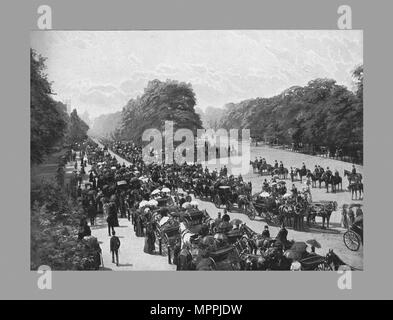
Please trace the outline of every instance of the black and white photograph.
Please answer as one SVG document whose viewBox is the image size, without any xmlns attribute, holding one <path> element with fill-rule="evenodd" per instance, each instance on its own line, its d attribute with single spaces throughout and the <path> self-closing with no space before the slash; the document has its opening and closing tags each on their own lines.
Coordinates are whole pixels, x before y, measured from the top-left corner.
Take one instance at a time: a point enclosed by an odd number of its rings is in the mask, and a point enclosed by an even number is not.
<svg viewBox="0 0 393 320">
<path fill-rule="evenodd" d="M 365 270 L 363 258 L 363 206 L 368 196 L 364 194 L 363 101 L 363 30 L 239 30 L 137 30 L 119 31 L 36 30 L 30 32 L 30 218 L 30 271 L 48 265 L 52 270 L 79 271 L 310 271 Z"/>
</svg>

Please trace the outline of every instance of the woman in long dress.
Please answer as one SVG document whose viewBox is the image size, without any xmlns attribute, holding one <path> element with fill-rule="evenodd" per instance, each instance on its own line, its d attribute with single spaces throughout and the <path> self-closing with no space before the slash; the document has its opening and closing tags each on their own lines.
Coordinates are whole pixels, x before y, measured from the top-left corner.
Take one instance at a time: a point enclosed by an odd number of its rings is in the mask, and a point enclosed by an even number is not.
<svg viewBox="0 0 393 320">
<path fill-rule="evenodd" d="M 145 241 L 144 252 L 150 254 L 154 253 L 155 249 L 155 236 L 153 227 L 154 226 L 150 223 L 149 222 L 146 228 L 146 234 Z"/>
<path fill-rule="evenodd" d="M 344 229 L 348 229 L 348 221 L 347 210 L 347 206 L 345 203 L 342 208 L 341 219 L 341 227 L 346 228 Z"/>
</svg>

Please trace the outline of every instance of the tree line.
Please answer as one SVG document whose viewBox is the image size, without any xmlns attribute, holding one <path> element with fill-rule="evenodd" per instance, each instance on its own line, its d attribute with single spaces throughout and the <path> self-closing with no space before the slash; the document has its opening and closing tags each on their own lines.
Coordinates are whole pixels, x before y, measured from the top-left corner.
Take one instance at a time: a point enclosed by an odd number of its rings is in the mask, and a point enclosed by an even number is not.
<svg viewBox="0 0 393 320">
<path fill-rule="evenodd" d="M 363 66 L 361 65 L 354 69 L 352 76 L 356 90 L 352 91 L 342 85 L 338 85 L 334 79 L 316 79 L 311 81 L 305 86 L 294 86 L 271 98 L 259 98 L 246 100 L 239 103 L 231 103 L 226 105 L 226 111 L 220 123 L 223 128 L 249 128 L 252 138 L 272 144 L 292 144 L 296 148 L 306 148 L 311 152 L 325 148 L 333 154 L 338 151 L 362 163 L 363 137 Z"/>
<path fill-rule="evenodd" d="M 46 67 L 45 62 L 47 60 L 32 49 L 30 51 L 30 84 L 31 88 L 30 117 L 31 135 L 30 139 L 31 163 L 36 164 L 43 162 L 45 156 L 51 153 L 55 147 L 64 144 L 71 144 L 81 141 L 87 137 L 88 126 L 78 115 L 75 108 L 68 116 L 66 104 L 56 100 L 52 97 L 56 94 L 52 91 L 52 84 L 48 79 L 46 72 L 45 74 Z"/>
</svg>

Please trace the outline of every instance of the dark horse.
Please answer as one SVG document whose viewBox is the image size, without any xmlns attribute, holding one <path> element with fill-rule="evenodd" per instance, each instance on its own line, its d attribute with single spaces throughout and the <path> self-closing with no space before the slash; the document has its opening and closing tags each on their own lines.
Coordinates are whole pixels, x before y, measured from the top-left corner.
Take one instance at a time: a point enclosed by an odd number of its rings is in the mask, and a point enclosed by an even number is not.
<svg viewBox="0 0 393 320">
<path fill-rule="evenodd" d="M 341 259 L 338 255 L 333 252 L 333 249 L 329 249 L 329 251 L 326 256 L 327 263 L 336 271 L 340 269 L 340 267 L 345 266 L 349 267 L 352 270 L 361 270 L 348 265 L 344 262 Z"/>
<path fill-rule="evenodd" d="M 308 172 L 308 170 L 304 168 L 298 169 L 300 168 L 296 168 L 295 172 L 295 176 L 298 175 L 299 175 L 300 181 L 301 182 L 302 182 L 302 178 L 307 176 Z"/>
</svg>

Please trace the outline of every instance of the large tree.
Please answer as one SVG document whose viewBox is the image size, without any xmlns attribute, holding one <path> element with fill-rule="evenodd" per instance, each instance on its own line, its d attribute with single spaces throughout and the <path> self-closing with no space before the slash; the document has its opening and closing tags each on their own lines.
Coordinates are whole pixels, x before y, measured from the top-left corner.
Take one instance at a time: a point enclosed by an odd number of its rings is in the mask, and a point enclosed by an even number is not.
<svg viewBox="0 0 393 320">
<path fill-rule="evenodd" d="M 131 99 L 123 109 L 122 126 L 120 134 L 123 139 L 130 140 L 140 143 L 144 131 L 148 129 L 157 129 L 163 132 L 165 121 L 173 121 L 174 125 L 174 130 L 181 128 L 186 128 L 191 130 L 195 135 L 197 129 L 202 128 L 200 117 L 195 111 L 195 105 L 196 101 L 194 92 L 190 84 L 169 80 L 163 82 L 158 80 L 154 80 L 149 82 L 144 91 L 144 94 L 136 99 Z"/>
<path fill-rule="evenodd" d="M 32 49 L 30 53 L 31 72 L 30 76 L 31 98 L 30 104 L 31 148 L 31 163 L 38 163 L 42 162 L 44 158 L 52 149 L 65 135 L 67 126 L 67 114 L 64 104 L 55 101 L 52 97 L 53 94 L 51 84 L 48 80 L 45 71 L 46 67 L 45 62 L 46 59 L 39 55 Z"/>
</svg>

